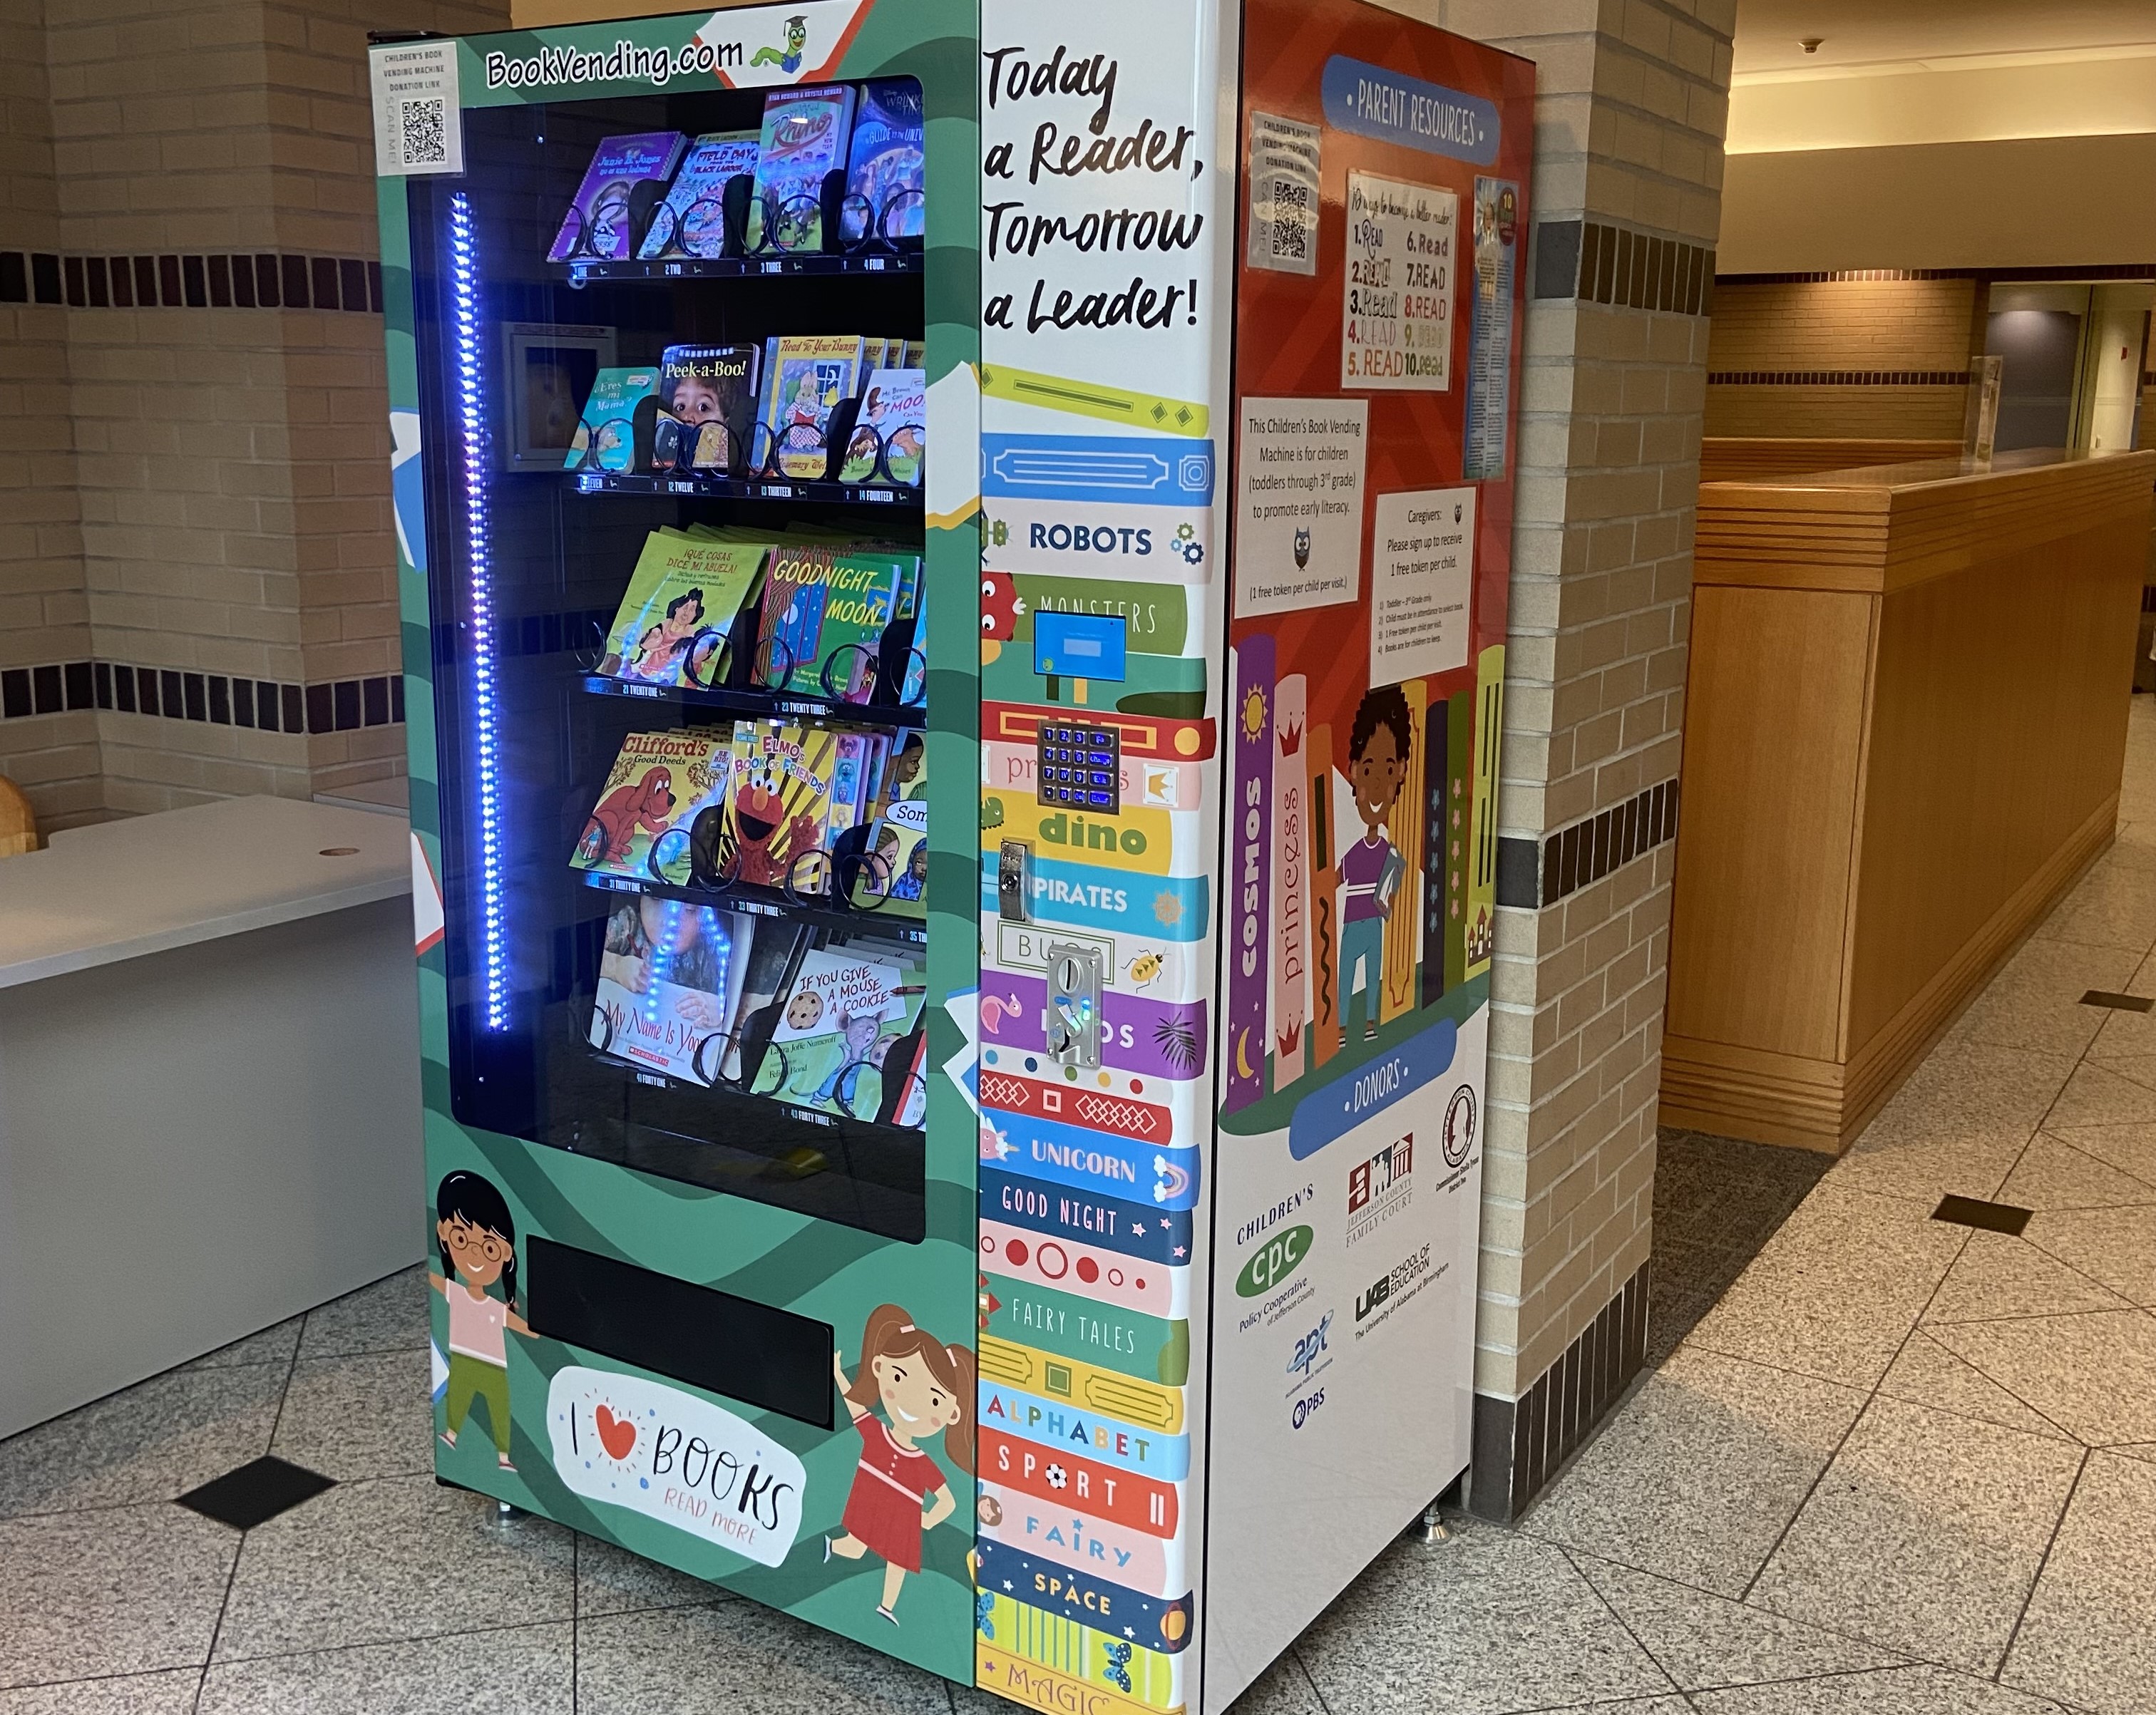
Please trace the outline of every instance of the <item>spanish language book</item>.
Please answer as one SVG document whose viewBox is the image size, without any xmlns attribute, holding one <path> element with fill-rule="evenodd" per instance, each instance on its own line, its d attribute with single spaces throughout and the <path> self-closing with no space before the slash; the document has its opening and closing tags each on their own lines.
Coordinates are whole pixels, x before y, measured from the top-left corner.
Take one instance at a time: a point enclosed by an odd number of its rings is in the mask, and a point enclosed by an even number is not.
<svg viewBox="0 0 2156 1715">
<path fill-rule="evenodd" d="M 597 874 L 684 886 L 691 879 L 690 833 L 695 819 L 705 808 L 725 803 L 734 752 L 733 730 L 724 726 L 627 735 L 571 856 L 572 868 Z"/>
<path fill-rule="evenodd" d="M 611 627 L 598 673 L 627 681 L 669 687 L 713 688 L 726 670 L 731 632 L 738 613 L 757 589 L 770 551 L 766 545 L 709 540 L 694 531 L 661 527 L 647 538 Z"/>
<path fill-rule="evenodd" d="M 909 79 L 871 79 L 863 88 L 851 137 L 848 164 L 848 193 L 866 201 L 873 223 L 866 233 L 848 232 L 846 237 L 918 238 L 924 233 L 924 122 L 922 94 L 919 82 Z"/>
<path fill-rule="evenodd" d="M 760 154 L 758 134 L 752 131 L 708 133 L 697 137 L 689 146 L 674 180 L 637 253 L 641 259 L 673 256 L 713 257 L 721 253 L 724 238 L 723 194 L 727 181 L 737 175 L 754 172 Z"/>
<path fill-rule="evenodd" d="M 598 371 L 564 461 L 565 469 L 593 468 L 617 473 L 630 471 L 634 459 L 634 417 L 638 402 L 657 390 L 660 371 L 647 366 L 637 367 L 606 367 Z"/>
<path fill-rule="evenodd" d="M 719 1076 L 727 1043 L 729 999 L 739 1004 L 742 962 L 734 958 L 735 914 L 647 893 L 624 898 L 608 921 L 588 1039 L 601 1052 L 677 1078 L 708 1086 Z"/>
<path fill-rule="evenodd" d="M 825 174 L 844 166 L 856 97 L 854 86 L 844 84 L 774 90 L 766 95 L 754 179 L 757 214 L 752 214 L 752 238 L 792 249 L 819 250 L 822 242 L 820 192 Z"/>
<path fill-rule="evenodd" d="M 665 131 L 608 137 L 600 143 L 549 250 L 548 260 L 557 262 L 572 259 L 627 259 L 632 253 L 631 203 L 635 186 L 647 181 L 664 182 L 672 177 L 687 139 L 679 131 Z"/>
</svg>

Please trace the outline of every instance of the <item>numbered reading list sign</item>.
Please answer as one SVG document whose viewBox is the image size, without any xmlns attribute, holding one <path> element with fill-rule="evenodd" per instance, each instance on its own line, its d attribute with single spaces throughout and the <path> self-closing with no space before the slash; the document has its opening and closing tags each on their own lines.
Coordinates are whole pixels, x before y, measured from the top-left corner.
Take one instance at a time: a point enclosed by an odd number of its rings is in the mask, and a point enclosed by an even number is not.
<svg viewBox="0 0 2156 1715">
<path fill-rule="evenodd" d="M 1398 389 L 1449 390 L 1458 197 L 1448 189 L 1399 182 L 1366 174 L 1349 174 L 1341 387 L 1347 390 Z"/>
</svg>

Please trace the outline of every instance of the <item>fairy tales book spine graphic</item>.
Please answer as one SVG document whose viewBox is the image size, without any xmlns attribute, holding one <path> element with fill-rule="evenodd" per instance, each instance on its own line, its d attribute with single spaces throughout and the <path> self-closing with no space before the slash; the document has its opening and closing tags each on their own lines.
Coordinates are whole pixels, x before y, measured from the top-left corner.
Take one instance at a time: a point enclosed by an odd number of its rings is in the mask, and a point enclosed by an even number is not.
<svg viewBox="0 0 2156 1715">
<path fill-rule="evenodd" d="M 1219 75 L 1200 8 L 1107 0 L 1074 13 L 990 0 L 983 14 L 982 969 L 978 1013 L 980 1424 L 974 1498 L 977 1682 L 1024 1706 L 1091 1715 L 1197 1708 L 1193 1308 L 1212 1125 L 1215 816 L 1219 791 L 1215 414 L 1220 407 L 1210 305 L 1222 205 L 1210 95 Z M 1058 975 L 1075 956 L 1099 975 L 1073 1047 Z M 1001 884 L 1007 861 L 1023 867 L 1016 899 Z"/>
</svg>

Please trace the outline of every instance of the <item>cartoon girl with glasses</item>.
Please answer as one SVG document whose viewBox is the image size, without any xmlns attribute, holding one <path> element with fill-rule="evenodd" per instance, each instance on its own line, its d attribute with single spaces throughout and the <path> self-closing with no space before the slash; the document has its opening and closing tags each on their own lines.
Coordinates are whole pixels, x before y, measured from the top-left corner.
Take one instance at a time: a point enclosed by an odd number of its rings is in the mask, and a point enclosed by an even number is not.
<svg viewBox="0 0 2156 1715">
<path fill-rule="evenodd" d="M 516 1275 L 515 1225 L 505 1199 L 496 1186 L 476 1174 L 458 1170 L 444 1177 L 435 1198 L 442 1273 L 429 1275 L 431 1288 L 443 1295 L 449 1307 L 449 1350 L 443 1443 L 454 1449 L 475 1400 L 484 1403 L 501 1469 L 511 1472 L 511 1416 L 506 1337 L 508 1330 L 528 1336 L 531 1331 L 515 1308 Z M 497 1299 L 487 1290 L 499 1280 L 502 1295 Z"/>
<path fill-rule="evenodd" d="M 924 1533 L 954 1516 L 957 1504 L 941 1467 L 918 1444 L 942 1432 L 946 1455 L 963 1472 L 973 1469 L 975 1367 L 970 1348 L 943 1344 L 925 1331 L 899 1306 L 885 1303 L 870 1313 L 863 1329 L 860 1366 L 850 1384 L 835 1351 L 833 1370 L 863 1445 L 838 1538 L 826 1538 L 825 1554 L 856 1560 L 872 1552 L 886 1562 L 878 1615 L 896 1625 L 895 1604 L 906 1575 L 921 1570 Z M 880 1402 L 887 1422 L 873 1413 Z"/>
</svg>

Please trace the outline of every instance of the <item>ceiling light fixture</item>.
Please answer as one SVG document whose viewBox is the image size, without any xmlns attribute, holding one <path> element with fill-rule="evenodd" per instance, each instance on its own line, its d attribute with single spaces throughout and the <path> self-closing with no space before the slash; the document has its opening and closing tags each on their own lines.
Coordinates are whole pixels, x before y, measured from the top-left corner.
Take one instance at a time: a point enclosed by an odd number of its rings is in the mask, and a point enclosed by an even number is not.
<svg viewBox="0 0 2156 1715">
<path fill-rule="evenodd" d="M 1815 54 L 1822 44 L 1824 38 L 1820 37 L 1810 37 L 1799 39 L 1799 45 L 1807 55 Z"/>
</svg>

